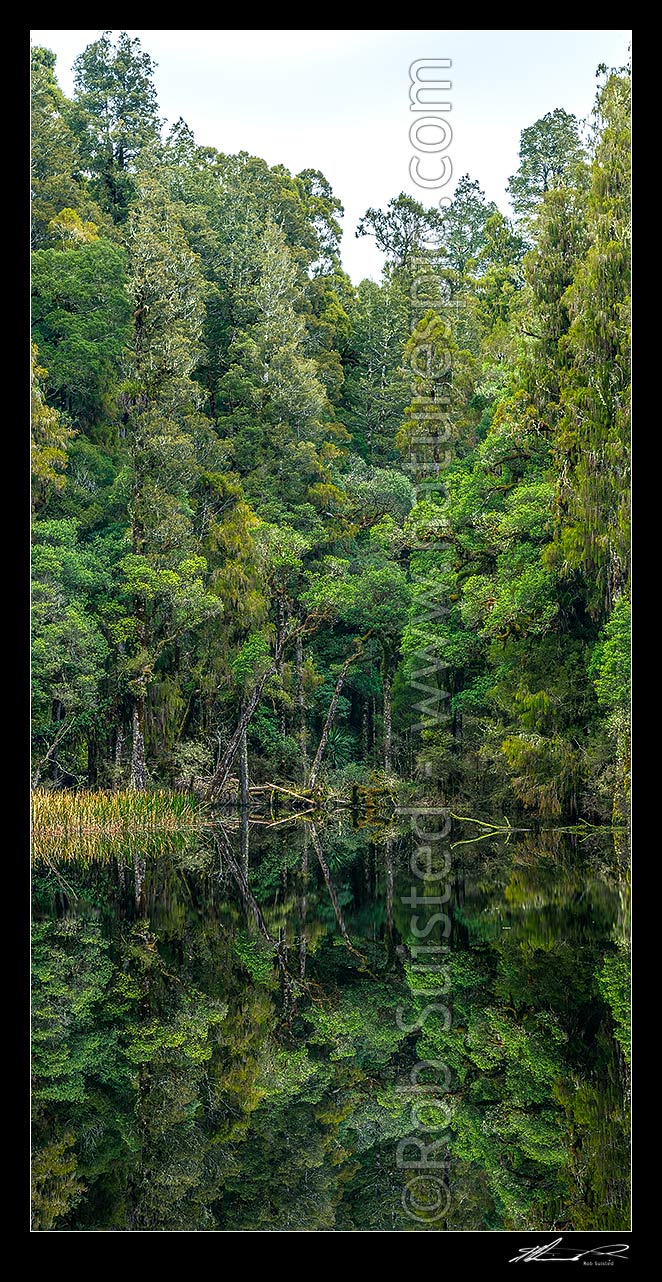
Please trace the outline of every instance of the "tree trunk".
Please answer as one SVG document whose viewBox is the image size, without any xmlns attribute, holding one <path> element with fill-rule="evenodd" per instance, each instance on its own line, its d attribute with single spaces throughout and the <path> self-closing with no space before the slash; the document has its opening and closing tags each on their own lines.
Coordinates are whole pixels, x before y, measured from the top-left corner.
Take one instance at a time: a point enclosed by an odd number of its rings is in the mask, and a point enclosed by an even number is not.
<svg viewBox="0 0 662 1282">
<path fill-rule="evenodd" d="M 123 725 L 120 725 L 117 732 L 115 748 L 115 766 L 119 769 L 123 765 L 123 761 L 125 746 L 125 735 Z"/>
<path fill-rule="evenodd" d="M 302 890 L 300 902 L 300 979 L 305 980 L 307 954 L 306 931 L 307 905 L 308 859 L 308 830 L 304 827 L 301 864 L 301 882 Z"/>
<path fill-rule="evenodd" d="M 278 601 L 278 641 L 284 635 L 285 629 L 285 623 L 284 604 L 282 598 Z M 280 717 L 279 720 L 281 737 L 285 738 L 287 731 L 285 705 L 281 703 Z M 283 652 L 284 646 L 279 647 L 280 656 L 278 663 L 277 671 L 282 683 L 283 675 Z"/>
<path fill-rule="evenodd" d="M 361 754 L 362 762 L 366 763 L 368 759 L 369 747 L 369 714 L 367 701 L 364 697 L 362 701 L 361 736 Z"/>
<path fill-rule="evenodd" d="M 308 764 L 307 753 L 307 734 L 305 700 L 303 681 L 303 644 L 302 639 L 299 634 L 296 639 L 296 663 L 297 685 L 297 702 L 299 713 L 299 736 L 301 749 L 302 767 L 302 776 L 304 787 L 307 783 Z"/>
<path fill-rule="evenodd" d="M 254 687 L 249 698 L 244 705 L 239 721 L 208 787 L 207 796 L 210 800 L 221 792 L 228 780 L 233 762 L 240 745 L 242 735 L 246 730 L 256 709 L 264 686 L 269 678 L 277 670 L 288 636 L 284 631 L 278 640 L 275 657 L 258 681 Z"/>
<path fill-rule="evenodd" d="M 393 837 L 386 839 L 385 852 L 386 898 L 385 944 L 388 959 L 391 963 L 395 957 L 394 938 L 394 915 L 393 910 L 394 894 Z"/>
<path fill-rule="evenodd" d="M 249 845 L 249 772 L 247 738 L 247 733 L 245 728 L 240 738 L 239 753 L 240 791 L 240 816 L 241 850 L 242 865 L 247 875 L 248 873 Z"/>
<path fill-rule="evenodd" d="M 249 870 L 249 847 L 250 843 L 249 814 L 248 810 L 242 808 L 241 812 L 240 821 L 241 859 L 244 871 L 247 877 Z"/>
<path fill-rule="evenodd" d="M 55 700 L 53 704 L 53 720 L 58 723 L 64 721 L 65 717 L 65 709 L 63 703 L 59 700 Z M 50 760 L 50 774 L 51 778 L 56 785 L 58 784 L 61 776 L 61 769 L 56 759 Z M 51 747 L 51 753 L 53 752 L 54 746 L 57 741 L 57 734 Z"/>
<path fill-rule="evenodd" d="M 356 655 L 352 654 L 346 660 L 337 681 L 327 715 L 322 733 L 309 778 L 309 788 L 314 787 L 325 750 L 338 703 L 348 668 Z"/>
<path fill-rule="evenodd" d="M 337 895 L 315 826 L 311 821 L 310 826 L 311 838 L 322 870 L 339 928 L 344 939 L 349 943 L 351 942 L 340 904 Z"/>
<path fill-rule="evenodd" d="M 133 858 L 134 870 L 134 892 L 136 909 L 140 916 L 145 916 L 146 900 L 145 891 L 146 859 L 135 849 Z"/>
<path fill-rule="evenodd" d="M 342 688 L 350 665 L 358 659 L 363 652 L 363 644 L 372 633 L 372 629 L 367 633 L 357 639 L 353 650 L 348 656 L 344 663 L 338 678 L 321 737 L 310 774 L 309 787 L 314 786 L 327 743 Z"/>
<path fill-rule="evenodd" d="M 146 689 L 143 683 L 139 693 L 134 699 L 132 714 L 132 753 L 129 785 L 131 789 L 144 789 L 146 785 L 145 750 L 145 719 Z M 135 555 L 140 556 L 144 549 L 145 535 L 141 513 L 142 497 L 142 483 L 137 469 L 134 484 L 134 507 L 132 523 L 132 548 Z M 144 596 L 138 594 L 134 599 L 134 610 L 137 626 L 137 639 L 140 650 L 146 649 L 146 604 Z M 140 324 L 136 321 L 136 346 L 139 350 Z"/>
<path fill-rule="evenodd" d="M 145 696 L 142 692 L 134 701 L 132 720 L 132 752 L 130 782 L 130 789 L 144 789 L 146 785 L 145 746 L 144 736 L 145 730 Z"/>
<path fill-rule="evenodd" d="M 365 962 L 365 958 L 354 946 L 348 931 L 327 862 L 324 855 L 315 825 L 311 821 L 310 826 L 310 834 L 324 877 L 340 931 L 347 946 L 351 952 Z"/>
<path fill-rule="evenodd" d="M 384 768 L 386 772 L 390 772 L 391 768 L 392 732 L 391 705 L 391 683 L 390 676 L 385 674 L 383 681 L 383 701 L 384 723 Z"/>
<path fill-rule="evenodd" d="M 248 809 L 249 801 L 249 770 L 248 763 L 247 730 L 245 726 L 240 737 L 239 752 L 240 784 L 240 805 L 243 810 Z"/>
<path fill-rule="evenodd" d="M 50 763 L 56 748 L 61 740 L 72 729 L 74 722 L 74 718 L 70 717 L 68 721 L 65 719 L 60 719 L 60 728 L 57 732 L 46 754 L 38 761 L 34 767 L 32 785 L 35 789 L 38 785 L 44 770 Z"/>
<path fill-rule="evenodd" d="M 96 733 L 93 729 L 87 736 L 87 784 L 89 788 L 96 788 L 98 780 L 98 743 Z"/>
<path fill-rule="evenodd" d="M 224 845 L 227 864 L 239 888 L 244 905 L 253 914 L 257 927 L 263 935 L 272 945 L 277 946 L 277 941 L 269 931 L 260 908 L 250 888 L 249 882 L 245 872 L 241 865 L 237 863 L 228 839 L 222 827 L 218 826 L 214 839 L 219 855 L 219 865 L 221 853 L 221 844 Z"/>
</svg>

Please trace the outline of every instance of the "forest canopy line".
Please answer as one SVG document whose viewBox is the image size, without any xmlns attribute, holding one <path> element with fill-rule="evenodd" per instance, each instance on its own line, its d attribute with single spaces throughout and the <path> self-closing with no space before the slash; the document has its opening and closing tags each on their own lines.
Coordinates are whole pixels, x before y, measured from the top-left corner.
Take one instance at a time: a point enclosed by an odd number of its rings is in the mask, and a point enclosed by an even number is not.
<svg viewBox="0 0 662 1282">
<path fill-rule="evenodd" d="M 243 151 L 233 156 L 199 144 L 182 118 L 166 132 L 160 120 L 152 60 L 137 39 L 106 33 L 79 54 L 72 99 L 59 89 L 52 51 L 32 50 L 33 785 L 43 788 L 182 789 L 222 798 L 247 760 L 251 779 L 348 791 L 354 783 L 415 781 L 439 801 L 621 825 L 629 807 L 629 406 L 630 70 L 601 67 L 590 129 L 559 107 L 522 130 L 510 219 L 464 174 L 444 215 L 402 193 L 362 217 L 356 233 L 373 237 L 386 258 L 382 279 L 353 285 L 340 260 L 342 203 L 321 171 L 295 174 Z M 424 495 L 416 485 L 414 404 L 431 389 L 412 355 L 421 329 L 452 356 L 446 391 L 453 428 L 441 485 Z M 428 309 L 416 315 L 411 299 L 422 272 Z M 443 724 L 420 711 L 426 696 L 447 710 Z M 421 652 L 443 660 L 420 679 Z"/>
</svg>

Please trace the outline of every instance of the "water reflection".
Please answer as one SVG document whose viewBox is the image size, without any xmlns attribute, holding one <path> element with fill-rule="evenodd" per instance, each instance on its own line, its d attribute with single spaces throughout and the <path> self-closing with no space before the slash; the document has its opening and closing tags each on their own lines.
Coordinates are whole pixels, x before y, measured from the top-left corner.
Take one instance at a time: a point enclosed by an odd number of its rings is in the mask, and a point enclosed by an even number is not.
<svg viewBox="0 0 662 1282">
<path fill-rule="evenodd" d="M 452 1017 L 449 1027 L 433 1015 L 407 1034 L 395 1019 L 398 1008 L 422 1012 L 428 1002 L 412 960 L 411 882 L 411 835 L 406 820 L 357 828 L 346 815 L 332 821 L 304 818 L 272 829 L 253 822 L 209 829 L 149 848 L 132 839 L 77 859 L 39 858 L 34 873 L 34 1227 L 39 1230 L 375 1230 L 628 1227 L 627 1055 L 628 883 L 625 853 L 607 834 L 520 833 L 472 841 L 471 825 L 453 827 L 448 976 Z M 396 1161 L 397 1144 L 411 1133 L 411 1067 L 425 1058 L 448 1064 L 451 1084 L 444 1102 L 450 1205 L 439 1220 L 413 1222 L 403 1207 L 403 1174 Z"/>
</svg>

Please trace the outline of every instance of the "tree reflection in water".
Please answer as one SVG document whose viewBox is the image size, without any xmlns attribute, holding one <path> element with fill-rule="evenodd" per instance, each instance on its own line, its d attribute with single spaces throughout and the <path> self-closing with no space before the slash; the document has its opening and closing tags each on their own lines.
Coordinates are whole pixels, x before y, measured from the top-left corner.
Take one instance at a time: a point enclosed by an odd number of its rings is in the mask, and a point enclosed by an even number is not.
<svg viewBox="0 0 662 1282">
<path fill-rule="evenodd" d="M 609 834 L 525 833 L 454 846 L 450 975 L 451 1026 L 432 1014 L 417 1033 L 402 1033 L 395 1018 L 399 1005 L 415 1011 L 427 1003 L 410 961 L 410 912 L 400 901 L 410 890 L 410 834 L 387 824 L 370 828 L 302 819 L 270 829 L 252 824 L 151 848 L 99 849 L 97 859 L 38 862 L 34 878 L 34 1227 L 38 1230 L 416 1230 L 403 1208 L 396 1144 L 411 1132 L 410 1068 L 423 1059 L 440 1059 L 452 1069 L 446 1104 L 451 1205 L 435 1228 L 457 1230 L 515 1228 L 610 1229 L 629 1227 L 628 1044 L 629 893 L 625 854 Z M 472 837 L 471 826 L 454 827 L 458 841 Z"/>
</svg>

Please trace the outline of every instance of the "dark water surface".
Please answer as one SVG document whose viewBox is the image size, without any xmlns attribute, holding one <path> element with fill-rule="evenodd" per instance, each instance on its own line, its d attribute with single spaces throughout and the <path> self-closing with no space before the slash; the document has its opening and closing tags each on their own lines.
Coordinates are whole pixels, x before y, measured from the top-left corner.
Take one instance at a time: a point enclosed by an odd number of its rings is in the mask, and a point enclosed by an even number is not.
<svg viewBox="0 0 662 1282">
<path fill-rule="evenodd" d="M 39 1230 L 428 1231 L 517 1228 L 612 1229 L 629 1228 L 628 1068 L 626 1063 L 629 945 L 627 864 L 614 836 L 517 833 L 474 841 L 479 826 L 455 824 L 447 835 L 429 819 L 427 844 L 403 815 L 396 826 L 355 828 L 348 819 L 223 832 L 220 828 L 149 851 L 131 844 L 78 859 L 39 861 L 34 875 L 34 1227 Z"/>
</svg>

